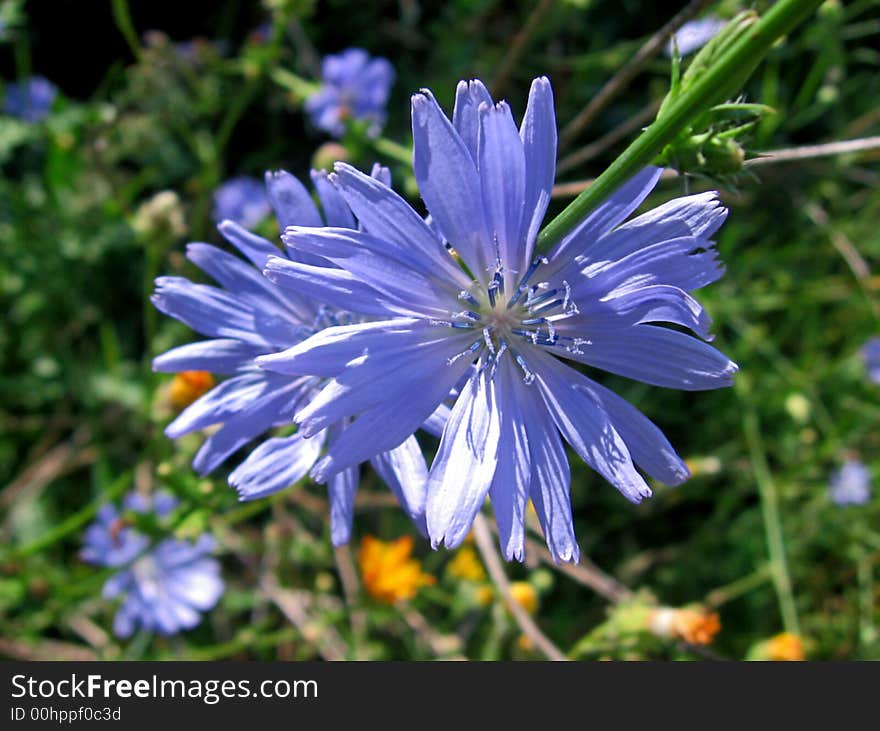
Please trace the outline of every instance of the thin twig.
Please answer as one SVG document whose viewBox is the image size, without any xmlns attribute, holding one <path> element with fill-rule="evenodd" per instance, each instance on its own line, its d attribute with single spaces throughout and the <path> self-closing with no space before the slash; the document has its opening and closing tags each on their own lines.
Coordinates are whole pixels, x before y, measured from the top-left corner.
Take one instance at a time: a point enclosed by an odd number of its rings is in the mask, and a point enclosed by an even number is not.
<svg viewBox="0 0 880 731">
<path fill-rule="evenodd" d="M 363 610 L 357 608 L 360 585 L 349 545 L 345 545 L 334 547 L 334 556 L 348 610 L 356 652 L 358 647 L 366 637 L 367 631 L 367 617 Z"/>
<path fill-rule="evenodd" d="M 538 26 L 543 16 L 553 4 L 553 0 L 543 0 L 536 4 L 521 28 L 512 40 L 497 72 L 490 86 L 494 98 L 501 95 L 509 82 L 511 71 L 518 62 L 533 33 Z"/>
<path fill-rule="evenodd" d="M 279 609 L 284 615 L 299 631 L 305 640 L 311 643 L 324 660 L 333 661 L 341 661 L 346 659 L 346 647 L 336 631 L 331 627 L 326 625 L 318 626 L 308 613 L 306 607 L 308 596 L 306 592 L 287 590 L 280 587 L 274 577 L 268 575 L 260 583 L 260 587 L 263 592 Z"/>
<path fill-rule="evenodd" d="M 634 131 L 642 128 L 653 119 L 659 108 L 660 102 L 654 101 L 637 114 L 629 118 L 598 139 L 561 159 L 558 163 L 556 170 L 557 174 L 562 174 L 600 155 L 613 145 Z"/>
<path fill-rule="evenodd" d="M 548 550 L 537 542 L 527 539 L 526 541 L 527 551 L 534 552 L 544 562 L 553 568 L 566 575 L 578 583 L 591 589 L 612 603 L 618 603 L 633 598 L 633 592 L 613 577 L 605 573 L 587 557 L 581 556 L 579 564 L 563 563 L 556 563 Z"/>
<path fill-rule="evenodd" d="M 35 495 L 47 485 L 69 471 L 93 462 L 97 456 L 97 452 L 92 448 L 86 446 L 91 437 L 88 428 L 79 428 L 68 440 L 55 446 L 34 463 L 25 468 L 20 475 L 4 487 L 0 495 L 0 507 L 6 508 L 19 501 L 24 493 L 29 492 Z"/>
<path fill-rule="evenodd" d="M 832 227 L 827 213 L 818 204 L 810 203 L 803 207 L 806 214 L 816 226 L 827 233 L 834 247 L 844 260 L 855 278 L 857 283 L 875 318 L 880 320 L 880 304 L 875 300 L 873 291 L 869 281 L 871 274 L 869 265 L 861 255 L 856 247 L 842 231 Z"/>
<path fill-rule="evenodd" d="M 804 160 L 876 150 L 880 150 L 880 136 L 871 137 L 814 145 L 768 151 L 755 158 L 745 161 L 745 167 L 761 167 L 772 164 Z M 593 183 L 594 179 L 582 180 L 556 184 L 552 191 L 552 197 L 567 197 L 577 195 Z M 668 168 L 664 171 L 662 179 L 671 179 L 679 176 L 673 168 Z"/>
<path fill-rule="evenodd" d="M 549 566 L 614 603 L 620 602 L 632 598 L 633 592 L 615 578 L 607 574 L 587 557 L 581 556 L 579 564 L 555 562 L 549 550 L 539 542 L 526 537 L 525 541 L 526 553 L 537 557 Z M 496 520 L 490 520 L 488 525 L 494 534 L 498 536 L 498 529 Z M 528 524 L 529 529 L 536 530 L 533 525 Z"/>
<path fill-rule="evenodd" d="M 477 547 L 483 559 L 490 577 L 495 585 L 505 604 L 521 630 L 548 659 L 559 661 L 568 660 L 565 655 L 540 629 L 525 609 L 516 602 L 511 593 L 509 583 L 500 560 L 496 552 L 492 535 L 486 520 L 483 515 L 478 513 L 473 524 L 473 533 Z"/>
<path fill-rule="evenodd" d="M 591 123 L 613 98 L 626 88 L 642 69 L 664 46 L 672 34 L 709 4 L 710 0 L 690 0 L 692 1 L 646 41 L 633 58 L 622 67 L 618 71 L 599 91 L 582 110 L 563 129 L 560 135 L 560 145 L 563 147 L 571 143 L 584 128 Z"/>
<path fill-rule="evenodd" d="M 781 149 L 763 153 L 758 157 L 746 161 L 745 166 L 752 167 L 781 162 L 817 158 L 880 149 L 880 136 L 871 137 L 821 144 Z"/>
<path fill-rule="evenodd" d="M 94 661 L 99 659 L 94 651 L 85 647 L 55 640 L 43 639 L 36 643 L 27 642 L 22 640 L 0 637 L 0 655 L 20 660 L 31 661 Z"/>
<path fill-rule="evenodd" d="M 405 602 L 400 602 L 397 606 L 401 616 L 418 638 L 424 642 L 437 657 L 450 660 L 466 660 L 467 658 L 461 654 L 461 641 L 456 635 L 445 635 L 438 633 L 421 613 Z"/>
</svg>

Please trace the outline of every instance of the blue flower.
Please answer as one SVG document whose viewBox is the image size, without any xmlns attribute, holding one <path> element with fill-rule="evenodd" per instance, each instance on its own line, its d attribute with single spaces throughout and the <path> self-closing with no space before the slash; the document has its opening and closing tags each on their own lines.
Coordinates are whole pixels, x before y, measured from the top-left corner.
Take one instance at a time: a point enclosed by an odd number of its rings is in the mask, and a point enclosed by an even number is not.
<svg viewBox="0 0 880 731">
<path fill-rule="evenodd" d="M 219 283 L 219 287 L 195 283 L 180 277 L 159 277 L 152 300 L 157 308 L 210 338 L 174 349 L 154 359 L 154 369 L 165 372 L 203 370 L 230 376 L 183 411 L 165 430 L 172 439 L 216 424 L 221 427 L 206 439 L 192 466 L 202 475 L 209 473 L 246 444 L 275 427 L 291 426 L 294 414 L 315 396 L 322 385 L 321 374 L 292 377 L 263 370 L 255 364 L 256 356 L 283 351 L 328 326 L 357 321 L 368 315 L 387 312 L 380 295 L 340 268 L 330 269 L 327 260 L 291 251 L 289 258 L 275 245 L 231 221 L 223 221 L 218 229 L 251 263 L 204 243 L 188 244 L 187 257 Z M 305 476 L 320 456 L 323 447 L 342 439 L 348 425 L 344 418 L 325 422 L 320 428 L 264 440 L 228 477 L 242 500 L 261 498 L 289 486 Z M 357 225 L 349 208 L 322 171 L 311 173 L 323 211 L 323 219 L 305 187 L 290 174 L 282 171 L 266 174 L 268 195 L 282 228 L 292 225 L 322 226 L 325 220 L 336 231 L 349 231 Z M 427 469 L 415 436 L 366 456 L 412 518 L 419 524 L 424 524 L 424 492 Z M 352 463 L 329 479 L 332 542 L 336 545 L 348 542 L 351 534 L 354 498 L 358 480 L 358 463 Z M 328 279 L 333 281 L 336 308 L 327 307 L 317 295 L 323 295 Z M 388 184 L 388 170 L 375 166 L 372 181 L 382 189 Z M 443 417 L 442 407 L 427 426 L 439 434 Z M 268 278 L 260 276 L 265 267 Z"/>
<path fill-rule="evenodd" d="M 711 14 L 702 18 L 693 20 L 686 23 L 676 32 L 667 44 L 665 51 L 666 56 L 671 57 L 676 49 L 679 55 L 683 57 L 699 49 L 707 43 L 725 27 L 728 22 Z"/>
<path fill-rule="evenodd" d="M 264 186 L 258 179 L 244 176 L 229 179 L 214 192 L 214 201 L 213 218 L 215 222 L 219 223 L 225 220 L 231 220 L 246 228 L 254 227 L 270 214 L 271 208 Z"/>
<path fill-rule="evenodd" d="M 868 340 L 863 347 L 861 352 L 869 378 L 872 382 L 880 384 L 880 337 L 875 337 Z"/>
<path fill-rule="evenodd" d="M 830 499 L 839 506 L 865 504 L 870 498 L 870 473 L 867 467 L 858 460 L 849 459 L 832 475 L 829 485 L 829 491 Z"/>
<path fill-rule="evenodd" d="M 371 123 L 369 133 L 374 136 L 380 132 L 386 117 L 385 110 L 395 75 L 392 65 L 384 58 L 371 58 L 365 50 L 358 48 L 350 48 L 337 55 L 326 56 L 322 63 L 322 85 L 319 91 L 306 101 L 305 107 L 315 126 L 339 138 L 345 133 L 347 119 L 365 120 Z"/>
<path fill-rule="evenodd" d="M 57 89 L 52 83 L 42 76 L 34 76 L 21 82 L 10 84 L 6 87 L 4 107 L 4 113 L 30 123 L 35 123 L 41 121 L 50 113 L 52 104 L 57 94 Z"/>
<path fill-rule="evenodd" d="M 636 466 L 666 484 L 679 484 L 690 473 L 658 428 L 629 403 L 565 363 L 570 360 L 655 385 L 690 391 L 730 386 L 737 365 L 703 341 L 657 323 L 670 323 L 709 339 L 710 318 L 688 292 L 715 281 L 724 272 L 710 238 L 727 217 L 714 192 L 674 200 L 624 223 L 653 189 L 662 171 L 646 168 L 588 215 L 545 256 L 535 254 L 535 240 L 551 196 L 555 173 L 556 127 L 551 87 L 546 77 L 533 81 L 524 120 L 518 130 L 507 103 L 494 104 L 480 81 L 459 84 L 451 123 L 428 90 L 413 96 L 414 172 L 433 224 L 429 226 L 401 197 L 345 164 L 337 164 L 333 181 L 366 231 L 290 226 L 282 237 L 290 249 L 325 257 L 380 294 L 385 320 L 329 328 L 283 352 L 258 359 L 263 368 L 290 375 L 317 374 L 334 377 L 318 396 L 296 410 L 295 418 L 306 435 L 344 417 L 354 420 L 311 472 L 320 481 L 408 438 L 455 386 L 460 386 L 428 478 L 427 527 L 433 545 L 457 546 L 463 541 L 487 494 L 491 497 L 505 557 L 522 560 L 524 553 L 524 513 L 531 497 L 555 560 L 578 560 L 569 495 L 570 471 L 563 440 L 631 501 L 638 502 L 652 493 Z M 335 270 L 326 270 L 324 300 L 335 302 Z"/>
<path fill-rule="evenodd" d="M 114 620 L 114 633 L 121 637 L 129 637 L 138 627 L 168 635 L 194 627 L 201 619 L 200 612 L 209 610 L 216 604 L 224 590 L 219 562 L 209 556 L 215 545 L 210 535 L 204 533 L 194 544 L 169 538 L 154 544 L 150 539 L 129 526 L 111 504 L 100 507 L 96 522 L 86 530 L 81 558 L 89 563 L 121 569 L 106 581 L 103 590 L 104 598 L 123 598 Z M 176 499 L 164 492 L 151 497 L 131 492 L 123 502 L 126 509 L 139 513 L 152 513 L 161 519 L 177 506 Z"/>
</svg>

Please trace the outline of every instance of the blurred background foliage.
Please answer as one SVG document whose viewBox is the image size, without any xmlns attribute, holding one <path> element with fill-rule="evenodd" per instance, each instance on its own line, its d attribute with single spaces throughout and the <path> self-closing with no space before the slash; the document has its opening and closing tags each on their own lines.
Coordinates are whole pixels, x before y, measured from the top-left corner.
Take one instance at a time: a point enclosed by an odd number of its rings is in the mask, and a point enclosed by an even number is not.
<svg viewBox="0 0 880 731">
<path fill-rule="evenodd" d="M 201 438 L 168 441 L 161 433 L 172 413 L 168 376 L 151 373 L 151 357 L 193 337 L 183 326 L 155 314 L 147 298 L 157 273 L 197 276 L 182 254 L 187 240 L 221 241 L 211 221 L 212 193 L 229 177 L 283 167 L 303 179 L 326 137 L 308 124 L 286 72 L 316 80 L 321 56 L 355 45 L 391 60 L 397 72 L 381 147 L 355 135 L 343 140 L 350 160 L 365 168 L 378 159 L 392 168 L 395 187 L 417 202 L 413 178 L 394 145 L 409 145 L 409 93 L 428 86 L 448 111 L 458 79 L 480 77 L 522 113 L 531 78 L 546 73 L 553 83 L 561 129 L 684 3 L 595 0 L 508 3 L 491 0 L 359 2 L 295 0 L 207 2 L 188 15 L 172 2 L 2 1 L 0 19 L 0 77 L 5 85 L 38 73 L 59 87 L 50 115 L 36 125 L 0 114 L 0 562 L 0 656 L 34 658 L 507 658 L 543 656 L 510 614 L 471 543 L 455 553 L 429 550 L 372 474 L 365 474 L 352 551 L 330 548 L 324 489 L 306 482 L 268 500 L 239 504 L 222 471 L 203 481 L 188 466 Z M 601 380 L 654 418 L 693 469 L 693 479 L 634 508 L 575 457 L 572 496 L 585 563 L 570 576 L 531 551 L 526 564 L 505 566 L 513 594 L 558 647 L 580 658 L 745 658 L 804 653 L 814 659 L 879 658 L 880 499 L 842 509 L 828 500 L 828 476 L 846 457 L 859 456 L 875 475 L 880 468 L 880 387 L 867 381 L 859 349 L 877 331 L 880 312 L 880 175 L 877 151 L 755 166 L 735 175 L 664 180 L 647 205 L 718 185 L 731 214 L 718 239 L 728 274 L 699 295 L 715 320 L 716 344 L 742 367 L 733 390 L 692 394 L 653 388 L 602 374 Z M 110 634 L 114 605 L 99 596 L 105 574 L 77 559 L 81 535 L 99 505 L 133 488 L 170 490 L 183 501 L 175 531 L 184 536 L 207 530 L 216 536 L 228 591 L 197 629 L 168 639 L 142 633 L 122 642 Z M 776 47 L 747 84 L 744 99 L 773 107 L 750 132 L 745 147 L 749 157 L 775 149 L 877 135 L 880 128 L 880 9 L 876 0 L 828 1 L 812 19 Z M 593 145 L 588 156 L 560 175 L 560 183 L 596 176 L 646 122 L 669 88 L 670 58 L 652 56 L 627 87 L 560 148 L 560 159 Z M 411 596 L 372 592 L 367 574 L 385 559 L 371 536 L 410 549 L 425 575 Z M 658 622 L 657 607 L 695 606 L 713 644 Z M 742 7 L 726 0 L 701 5 L 728 19 Z M 168 208 L 148 206 L 161 191 L 175 191 Z M 560 195 L 549 215 L 569 200 Z"/>
</svg>

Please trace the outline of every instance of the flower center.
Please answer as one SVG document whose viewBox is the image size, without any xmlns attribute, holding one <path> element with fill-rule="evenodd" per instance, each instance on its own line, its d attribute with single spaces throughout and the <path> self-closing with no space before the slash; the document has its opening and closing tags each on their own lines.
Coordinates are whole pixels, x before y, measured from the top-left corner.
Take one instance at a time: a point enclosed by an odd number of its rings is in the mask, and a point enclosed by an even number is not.
<svg viewBox="0 0 880 731">
<path fill-rule="evenodd" d="M 578 312 L 571 298 L 571 290 L 567 282 L 555 287 L 545 281 L 536 281 L 535 272 L 548 261 L 543 257 L 537 257 L 520 279 L 513 292 L 505 291 L 504 268 L 499 264 L 490 282 L 478 291 L 462 291 L 458 298 L 471 308 L 452 314 L 452 320 L 447 322 L 439 321 L 435 323 L 459 329 L 475 330 L 475 341 L 465 350 L 449 359 L 450 363 L 465 357 L 479 359 L 483 367 L 491 367 L 493 373 L 503 355 L 509 354 L 523 370 L 525 383 L 531 383 L 534 378 L 520 350 L 524 346 L 560 346 L 574 351 L 583 342 L 558 334 L 554 323 Z"/>
</svg>

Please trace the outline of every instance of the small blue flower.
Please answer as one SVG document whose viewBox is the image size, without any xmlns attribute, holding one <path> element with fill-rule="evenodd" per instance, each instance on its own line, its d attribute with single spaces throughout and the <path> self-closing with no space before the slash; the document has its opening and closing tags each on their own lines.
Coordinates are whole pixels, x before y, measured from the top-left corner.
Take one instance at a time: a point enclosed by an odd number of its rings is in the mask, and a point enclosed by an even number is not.
<svg viewBox="0 0 880 731">
<path fill-rule="evenodd" d="M 230 220 L 246 228 L 254 227 L 270 214 L 271 208 L 264 186 L 258 179 L 244 176 L 229 179 L 214 192 L 214 201 L 213 218 L 215 222 L 219 223 L 225 220 Z"/>
<path fill-rule="evenodd" d="M 322 258 L 291 251 L 287 256 L 275 245 L 229 220 L 221 222 L 219 231 L 251 264 L 206 243 L 188 244 L 187 257 L 218 282 L 219 287 L 195 283 L 180 277 L 159 277 L 152 300 L 158 309 L 210 338 L 173 349 L 154 359 L 154 369 L 165 372 L 204 370 L 229 377 L 189 406 L 165 430 L 172 439 L 216 424 L 221 427 L 208 437 L 194 459 L 193 466 L 202 476 L 212 471 L 245 445 L 274 428 L 292 425 L 293 415 L 315 397 L 323 382 L 320 373 L 292 378 L 257 367 L 256 356 L 283 351 L 324 328 L 357 321 L 388 310 L 381 294 Z M 348 425 L 345 418 L 327 420 L 318 428 L 266 439 L 230 474 L 229 481 L 243 500 L 261 498 L 291 485 L 305 476 L 320 457 L 323 447 L 342 440 Z M 282 229 L 290 225 L 333 226 L 329 231 L 350 231 L 357 226 L 354 215 L 322 170 L 311 174 L 323 212 L 323 219 L 306 188 L 291 174 L 281 171 L 266 174 L 267 193 Z M 424 492 L 427 469 L 415 436 L 365 457 L 396 495 L 410 516 L 421 526 L 424 522 Z M 352 463 L 329 479 L 331 537 L 335 546 L 347 542 L 351 536 L 354 500 L 358 479 L 358 463 Z M 390 181 L 387 169 L 376 166 L 370 179 L 383 190 Z M 445 406 L 425 426 L 440 433 Z M 328 293 L 334 295 L 334 309 L 323 304 Z"/>
<path fill-rule="evenodd" d="M 306 435 L 344 417 L 352 424 L 315 465 L 311 475 L 321 481 L 407 439 L 455 388 L 459 390 L 428 477 L 426 515 L 431 544 L 455 547 L 464 540 L 488 493 L 495 511 L 503 551 L 508 560 L 524 557 L 524 515 L 531 498 L 555 560 L 578 560 L 569 495 L 570 472 L 564 441 L 630 501 L 638 502 L 652 493 L 635 464 L 655 479 L 674 486 L 690 474 L 659 428 L 626 401 L 565 363 L 570 360 L 658 386 L 692 391 L 730 386 L 737 366 L 714 348 L 680 330 L 685 327 L 709 341 L 710 317 L 689 293 L 718 279 L 723 272 L 711 237 L 727 217 L 714 192 L 676 199 L 625 222 L 654 188 L 662 170 L 648 167 L 581 220 L 546 256 L 535 254 L 535 241 L 549 202 L 555 174 L 556 127 L 551 85 L 545 77 L 533 81 L 525 115 L 518 129 L 507 103 L 494 104 L 482 82 L 459 83 L 452 122 L 427 90 L 413 97 L 414 173 L 432 222 L 429 226 L 401 197 L 347 165 L 338 163 L 332 180 L 364 228 L 363 232 L 288 226 L 282 238 L 290 250 L 327 258 L 357 281 L 382 295 L 369 303 L 385 309 L 383 320 L 328 328 L 285 351 L 257 359 L 265 369 L 294 376 L 313 374 L 334 377 L 318 396 L 295 409 L 295 420 Z M 327 302 L 333 305 L 336 270 L 324 269 Z"/>
<path fill-rule="evenodd" d="M 209 610 L 217 603 L 224 589 L 219 562 L 209 556 L 215 545 L 210 535 L 204 533 L 194 544 L 169 538 L 154 544 L 151 540 L 128 525 L 111 504 L 100 507 L 96 521 L 86 531 L 81 557 L 89 563 L 121 569 L 106 581 L 102 591 L 105 598 L 123 598 L 114 620 L 114 634 L 128 638 L 138 627 L 167 635 L 194 627 L 201 619 L 200 613 Z M 124 500 L 125 509 L 140 513 L 153 513 L 160 519 L 177 506 L 177 500 L 166 493 L 159 493 L 152 498 L 133 491 Z"/>
<path fill-rule="evenodd" d="M 840 506 L 865 504 L 870 498 L 870 473 L 867 467 L 859 461 L 854 459 L 849 459 L 832 475 L 829 485 L 829 491 L 830 499 L 836 504 Z"/>
<path fill-rule="evenodd" d="M 702 47 L 725 27 L 728 22 L 711 14 L 702 18 L 693 20 L 686 23 L 676 32 L 667 44 L 665 51 L 666 56 L 671 57 L 676 49 L 681 57 L 689 55 Z"/>
<path fill-rule="evenodd" d="M 57 94 L 57 89 L 52 83 L 42 76 L 35 76 L 21 82 L 10 84 L 6 87 L 4 107 L 4 113 L 30 123 L 35 123 L 41 121 L 50 113 L 53 102 Z"/>
<path fill-rule="evenodd" d="M 872 382 L 880 384 L 880 337 L 875 337 L 868 340 L 862 349 L 861 353 L 867 372 L 869 378 Z"/>
<path fill-rule="evenodd" d="M 369 133 L 374 136 L 379 134 L 385 121 L 386 114 L 385 110 L 395 76 L 394 70 L 389 61 L 383 58 L 371 58 L 365 50 L 358 48 L 350 48 L 337 55 L 326 56 L 322 63 L 322 85 L 319 91 L 307 100 L 305 107 L 315 126 L 337 137 L 344 135 L 347 119 L 365 120 L 371 123 Z"/>
</svg>

